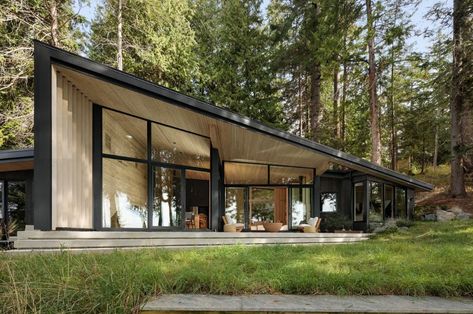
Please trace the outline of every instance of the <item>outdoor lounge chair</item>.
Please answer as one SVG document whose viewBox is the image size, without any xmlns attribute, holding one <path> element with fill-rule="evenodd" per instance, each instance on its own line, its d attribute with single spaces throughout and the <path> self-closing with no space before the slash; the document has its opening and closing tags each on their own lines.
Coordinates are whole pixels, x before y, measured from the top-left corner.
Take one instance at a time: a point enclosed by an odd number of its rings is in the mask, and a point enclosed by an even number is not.
<svg viewBox="0 0 473 314">
<path fill-rule="evenodd" d="M 240 232 L 243 230 L 244 226 L 244 224 L 240 223 L 238 223 L 231 218 L 229 214 L 225 214 L 222 218 L 224 222 L 224 231 L 227 232 Z"/>
<path fill-rule="evenodd" d="M 322 219 L 318 217 L 314 217 L 309 219 L 307 224 L 299 224 L 298 228 L 300 231 L 307 232 L 320 232 L 320 224 Z"/>
</svg>

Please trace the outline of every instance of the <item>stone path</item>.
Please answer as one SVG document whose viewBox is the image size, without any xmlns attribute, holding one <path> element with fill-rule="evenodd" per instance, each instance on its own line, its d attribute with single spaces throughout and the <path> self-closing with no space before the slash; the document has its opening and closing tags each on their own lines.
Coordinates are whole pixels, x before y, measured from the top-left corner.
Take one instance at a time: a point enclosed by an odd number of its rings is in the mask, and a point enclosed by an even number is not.
<svg viewBox="0 0 473 314">
<path fill-rule="evenodd" d="M 179 313 L 200 312 L 210 313 L 214 312 L 251 313 L 473 313 L 473 298 L 467 298 L 412 297 L 408 296 L 338 296 L 326 295 L 312 296 L 290 295 L 254 295 L 232 296 L 202 295 L 194 295 L 176 294 L 174 295 L 162 295 L 145 304 L 142 309 L 142 313 Z"/>
</svg>

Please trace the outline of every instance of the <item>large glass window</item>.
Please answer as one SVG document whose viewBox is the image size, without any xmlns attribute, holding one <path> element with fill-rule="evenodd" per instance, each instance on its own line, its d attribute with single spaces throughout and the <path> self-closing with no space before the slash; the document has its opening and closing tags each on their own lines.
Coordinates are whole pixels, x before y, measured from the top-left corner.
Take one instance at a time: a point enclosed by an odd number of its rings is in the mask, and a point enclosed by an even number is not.
<svg viewBox="0 0 473 314">
<path fill-rule="evenodd" d="M 292 220 L 292 226 L 293 228 L 298 226 L 302 223 L 307 223 L 311 215 L 312 210 L 311 197 L 311 188 L 291 188 L 291 198 Z"/>
<path fill-rule="evenodd" d="M 385 184 L 384 187 L 384 215 L 385 219 L 393 218 L 394 195 L 394 191 L 393 186 Z"/>
<path fill-rule="evenodd" d="M 245 223 L 245 198 L 246 188 L 239 188 L 227 187 L 225 190 L 225 213 L 230 215 L 233 220 L 238 223 Z"/>
<path fill-rule="evenodd" d="M 209 198 L 210 182 L 210 173 L 202 171 L 186 170 L 186 203 L 185 224 L 187 229 L 204 229 L 209 228 L 210 218 L 210 202 Z"/>
<path fill-rule="evenodd" d="M 275 192 L 274 188 L 254 188 L 250 188 L 249 203 L 249 213 L 251 230 L 264 230 L 263 226 L 262 226 L 264 222 L 274 222 L 275 214 Z"/>
<path fill-rule="evenodd" d="M 142 159 L 147 159 L 147 121 L 124 114 L 109 110 L 103 109 L 103 140 L 102 144 L 103 148 L 103 153 L 120 156 Z"/>
<path fill-rule="evenodd" d="M 225 180 L 225 184 L 255 184 L 253 185 L 262 184 L 268 184 L 268 166 L 266 165 L 243 163 L 225 162 L 224 166 Z"/>
<path fill-rule="evenodd" d="M 274 166 L 270 166 L 270 184 L 311 184 L 313 181 L 313 169 L 305 168 L 290 167 Z"/>
<path fill-rule="evenodd" d="M 364 183 L 360 182 L 354 184 L 354 221 L 358 222 L 359 221 L 363 221 L 364 219 L 364 202 L 365 194 Z"/>
<path fill-rule="evenodd" d="M 406 190 L 402 188 L 396 188 L 396 209 L 395 214 L 396 212 L 396 217 L 405 219 L 406 218 L 407 218 L 406 196 Z"/>
<path fill-rule="evenodd" d="M 165 126 L 152 123 L 152 158 L 157 161 L 164 163 L 174 164 L 194 167 L 199 168 L 210 169 L 210 142 L 207 138 Z"/>
<path fill-rule="evenodd" d="M 105 158 L 103 160 L 103 186 L 102 223 L 104 228 L 146 228 L 148 212 L 147 209 L 147 165 L 142 163 Z"/>
<path fill-rule="evenodd" d="M 329 192 L 331 193 L 321 193 L 320 196 L 321 208 L 322 212 L 336 212 L 337 210 L 337 194 L 333 192 Z"/>
<path fill-rule="evenodd" d="M 182 219 L 181 189 L 182 185 L 182 179 L 181 170 L 177 169 L 157 167 L 154 170 L 154 188 L 152 225 L 160 227 L 180 227 Z"/>
<path fill-rule="evenodd" d="M 372 222 L 376 222 L 383 221 L 383 195 L 382 184 L 377 182 L 370 182 L 370 197 L 369 206 L 368 221 Z"/>
</svg>

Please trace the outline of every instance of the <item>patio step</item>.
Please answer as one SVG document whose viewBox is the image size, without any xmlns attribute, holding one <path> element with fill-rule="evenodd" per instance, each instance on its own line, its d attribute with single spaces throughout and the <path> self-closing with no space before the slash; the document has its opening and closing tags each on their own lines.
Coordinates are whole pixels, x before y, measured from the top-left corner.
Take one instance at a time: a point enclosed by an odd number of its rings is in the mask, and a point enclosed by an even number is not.
<svg viewBox="0 0 473 314">
<path fill-rule="evenodd" d="M 152 247 L 194 247 L 225 245 L 230 245 L 297 244 L 339 244 L 363 241 L 369 239 L 369 234 L 353 233 L 294 233 L 290 232 L 282 233 L 228 233 L 206 232 L 141 232 L 125 231 L 121 232 L 105 231 L 44 231 L 31 230 L 19 232 L 13 247 L 20 249 L 64 249 L 69 248 L 73 249 L 84 248 L 129 248 Z"/>
</svg>

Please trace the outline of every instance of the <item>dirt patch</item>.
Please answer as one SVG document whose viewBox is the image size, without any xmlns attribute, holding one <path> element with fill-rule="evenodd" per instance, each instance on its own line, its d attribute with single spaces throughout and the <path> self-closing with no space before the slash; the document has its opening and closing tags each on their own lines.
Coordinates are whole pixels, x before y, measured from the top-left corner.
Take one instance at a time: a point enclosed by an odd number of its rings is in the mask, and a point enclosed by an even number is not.
<svg viewBox="0 0 473 314">
<path fill-rule="evenodd" d="M 430 192 L 421 192 L 416 195 L 416 204 L 422 206 L 446 206 L 450 208 L 456 206 L 460 207 L 465 212 L 473 213 L 473 188 L 468 188 L 467 196 L 463 198 L 452 198 L 449 194 L 446 188 L 437 188 Z"/>
</svg>

